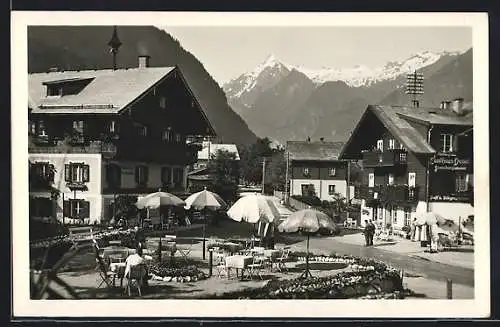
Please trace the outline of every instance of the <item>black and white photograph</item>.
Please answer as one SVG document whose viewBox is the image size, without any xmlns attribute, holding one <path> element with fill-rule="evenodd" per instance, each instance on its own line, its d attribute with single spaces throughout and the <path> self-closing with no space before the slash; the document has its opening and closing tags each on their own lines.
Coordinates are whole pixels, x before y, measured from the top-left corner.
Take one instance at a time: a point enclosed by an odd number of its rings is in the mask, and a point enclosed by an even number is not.
<svg viewBox="0 0 500 327">
<path fill-rule="evenodd" d="M 484 317 L 489 315 L 489 256 L 488 23 L 486 14 L 460 13 L 281 13 L 13 12 L 12 38 L 13 252 L 14 314 L 26 316 L 205 316 L 426 317 Z M 85 301 L 85 306 L 72 306 L 76 299 Z"/>
</svg>

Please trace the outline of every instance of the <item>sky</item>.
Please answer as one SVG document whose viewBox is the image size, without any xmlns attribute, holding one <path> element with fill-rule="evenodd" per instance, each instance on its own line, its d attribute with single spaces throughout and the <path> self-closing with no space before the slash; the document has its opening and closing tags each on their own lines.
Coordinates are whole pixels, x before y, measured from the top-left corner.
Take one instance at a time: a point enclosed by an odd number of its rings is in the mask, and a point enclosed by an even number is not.
<svg viewBox="0 0 500 327">
<path fill-rule="evenodd" d="M 218 83 L 222 84 L 252 69 L 265 60 L 268 55 L 273 54 L 280 60 L 288 64 L 303 66 L 309 68 L 344 68 L 360 65 L 371 67 L 379 67 L 390 61 L 403 60 L 418 52 L 425 51 L 465 51 L 472 47 L 472 28 L 443 26 L 437 27 L 357 27 L 315 26 L 307 27 L 257 26 L 253 27 L 241 26 L 230 27 L 226 26 L 158 26 L 180 41 L 183 48 L 195 55 Z"/>
</svg>

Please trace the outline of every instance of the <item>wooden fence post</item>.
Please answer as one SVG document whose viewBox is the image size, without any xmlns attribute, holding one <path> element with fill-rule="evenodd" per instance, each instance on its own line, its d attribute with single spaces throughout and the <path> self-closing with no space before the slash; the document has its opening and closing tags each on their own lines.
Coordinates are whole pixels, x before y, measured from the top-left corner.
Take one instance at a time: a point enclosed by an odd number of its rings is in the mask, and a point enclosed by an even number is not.
<svg viewBox="0 0 500 327">
<path fill-rule="evenodd" d="M 447 279 L 446 284 L 447 295 L 447 299 L 452 299 L 452 281 L 451 279 Z"/>
</svg>

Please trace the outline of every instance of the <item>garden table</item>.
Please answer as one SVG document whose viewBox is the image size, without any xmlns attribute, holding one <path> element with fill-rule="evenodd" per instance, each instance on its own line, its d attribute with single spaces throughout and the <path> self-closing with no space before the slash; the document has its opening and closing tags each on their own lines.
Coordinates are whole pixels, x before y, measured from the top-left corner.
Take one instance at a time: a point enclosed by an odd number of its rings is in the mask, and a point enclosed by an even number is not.
<svg viewBox="0 0 500 327">
<path fill-rule="evenodd" d="M 230 256 L 226 257 L 226 267 L 228 270 L 228 279 L 229 277 L 229 270 L 233 268 L 236 269 L 236 277 L 238 277 L 238 271 L 241 270 L 241 273 L 240 278 L 243 279 L 244 275 L 244 271 L 247 267 L 248 265 L 252 263 L 253 259 L 253 257 L 251 256 L 239 255 L 232 255 L 234 256 Z"/>
</svg>

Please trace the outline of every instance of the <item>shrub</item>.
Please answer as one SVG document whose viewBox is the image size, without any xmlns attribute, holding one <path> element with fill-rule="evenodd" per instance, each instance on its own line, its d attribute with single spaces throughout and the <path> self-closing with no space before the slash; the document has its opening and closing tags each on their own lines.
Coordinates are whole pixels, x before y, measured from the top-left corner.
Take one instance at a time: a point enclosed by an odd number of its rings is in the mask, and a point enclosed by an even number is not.
<svg viewBox="0 0 500 327">
<path fill-rule="evenodd" d="M 318 207 L 322 205 L 322 201 L 316 196 L 311 196 L 294 195 L 292 198 L 309 205 L 312 206 Z"/>
</svg>

